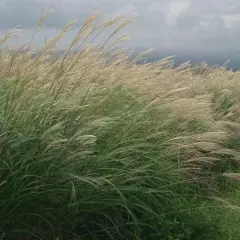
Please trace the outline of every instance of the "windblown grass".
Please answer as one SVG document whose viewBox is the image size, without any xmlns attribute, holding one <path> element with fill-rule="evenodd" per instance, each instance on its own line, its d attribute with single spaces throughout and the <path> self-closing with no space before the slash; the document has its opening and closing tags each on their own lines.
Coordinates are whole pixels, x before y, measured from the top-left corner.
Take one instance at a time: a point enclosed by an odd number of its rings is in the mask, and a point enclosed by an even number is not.
<svg viewBox="0 0 240 240">
<path fill-rule="evenodd" d="M 126 38 L 114 36 L 134 19 L 129 17 L 119 16 L 99 24 L 97 20 L 98 15 L 93 13 L 79 31 L 66 52 L 56 60 L 54 56 L 54 47 L 57 42 L 72 26 L 73 22 L 68 24 L 55 38 L 46 43 L 34 57 L 30 51 L 32 39 L 26 47 L 12 53 L 3 48 L 0 54 L 0 233 L 1 239 L 162 239 L 168 240 L 213 239 L 238 239 L 239 231 L 237 227 L 239 208 L 236 202 L 239 197 L 235 185 L 238 175 L 240 155 L 238 151 L 240 132 L 239 103 L 239 73 L 232 73 L 223 69 L 215 69 L 199 76 L 187 63 L 176 69 L 168 68 L 169 58 L 155 63 L 140 65 L 135 63 L 144 53 L 131 62 L 122 49 L 117 50 L 109 55 L 104 54 L 115 44 Z M 94 39 L 105 30 L 117 26 L 103 45 L 96 45 L 88 39 Z M 2 38 L 1 43 L 5 43 L 15 32 Z M 232 231 L 224 231 L 230 221 Z M 37 29 L 46 16 L 37 23 Z M 234 216 L 230 215 L 234 208 Z"/>
</svg>

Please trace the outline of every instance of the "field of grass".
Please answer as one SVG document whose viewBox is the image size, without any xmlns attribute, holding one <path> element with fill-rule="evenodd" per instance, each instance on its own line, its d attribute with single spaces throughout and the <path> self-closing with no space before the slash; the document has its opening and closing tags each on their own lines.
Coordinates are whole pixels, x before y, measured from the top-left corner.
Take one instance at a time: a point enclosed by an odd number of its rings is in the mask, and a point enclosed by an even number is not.
<svg viewBox="0 0 240 240">
<path fill-rule="evenodd" d="M 171 59 L 164 59 L 158 62 L 139 65 L 135 62 L 144 57 L 146 52 L 129 61 L 123 49 L 114 50 L 110 55 L 104 53 L 126 37 L 113 37 L 133 19 L 123 16 L 117 17 L 99 24 L 96 15 L 92 15 L 85 23 L 68 49 L 60 58 L 54 60 L 54 48 L 56 43 L 72 26 L 71 22 L 56 37 L 45 44 L 33 58 L 29 44 L 13 53 L 4 47 L 7 42 L 16 32 L 11 32 L 0 40 L 1 45 L 0 62 L 0 239 L 20 240 L 47 239 L 94 240 L 110 239 L 163 240 L 238 240 L 240 235 L 240 189 L 239 185 L 240 151 L 240 72 L 233 73 L 223 68 L 206 68 L 200 73 L 186 63 L 175 69 L 171 69 Z M 96 45 L 91 41 L 108 28 L 112 29 L 115 25 L 113 32 L 103 45 Z"/>
</svg>

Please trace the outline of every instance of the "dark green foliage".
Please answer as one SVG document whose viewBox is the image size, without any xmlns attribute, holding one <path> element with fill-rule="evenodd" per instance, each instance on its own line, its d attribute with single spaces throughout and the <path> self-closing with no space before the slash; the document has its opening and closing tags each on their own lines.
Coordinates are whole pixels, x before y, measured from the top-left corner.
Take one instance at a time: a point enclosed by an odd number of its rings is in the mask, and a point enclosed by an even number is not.
<svg viewBox="0 0 240 240">
<path fill-rule="evenodd" d="M 0 219 L 1 239 L 71 239 L 91 240 L 95 239 L 188 240 L 221 239 L 221 227 L 217 224 L 222 217 L 221 206 L 203 196 L 197 181 L 188 175 L 188 169 L 180 168 L 179 161 L 179 150 L 169 147 L 168 141 L 174 137 L 192 133 L 201 133 L 207 130 L 203 124 L 194 120 L 188 122 L 183 129 L 181 119 L 175 119 L 160 111 L 146 108 L 144 102 L 136 101 L 131 92 L 117 88 L 102 91 L 96 90 L 84 98 L 79 98 L 75 103 L 77 107 L 64 107 L 67 100 L 52 102 L 51 98 L 44 98 L 40 95 L 31 96 L 22 102 L 16 101 L 12 105 L 11 111 L 5 111 L 7 95 L 2 94 L 0 139 Z"/>
</svg>

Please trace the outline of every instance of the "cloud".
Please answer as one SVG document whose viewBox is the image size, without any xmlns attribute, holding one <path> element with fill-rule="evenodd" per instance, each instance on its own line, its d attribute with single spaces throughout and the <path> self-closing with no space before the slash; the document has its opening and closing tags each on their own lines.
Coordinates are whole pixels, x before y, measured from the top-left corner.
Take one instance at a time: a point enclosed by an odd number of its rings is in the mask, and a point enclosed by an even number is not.
<svg viewBox="0 0 240 240">
<path fill-rule="evenodd" d="M 3 0 L 1 5 L 0 6 L 0 28 L 3 29 L 13 28 L 20 24 L 25 28 L 32 28 L 34 21 L 36 24 L 37 18 L 38 20 L 41 16 L 41 12 L 43 11 L 42 7 L 44 7 L 39 3 L 34 1 L 28 0 L 16 1 L 18 0 Z"/>
<path fill-rule="evenodd" d="M 164 11 L 164 10 L 168 4 L 168 0 L 161 0 L 159 4 L 156 0 L 120 0 L 116 1 L 108 0 L 87 0 L 89 1 L 81 0 L 35 0 L 1 0 L 0 7 L 0 28 L 5 29 L 15 27 L 16 25 L 20 25 L 24 28 L 30 28 L 34 27 L 39 18 L 40 18 L 45 10 L 53 9 L 50 16 L 44 24 L 45 27 L 61 28 L 68 22 L 76 18 L 81 22 L 85 20 L 93 11 L 98 10 L 105 15 L 107 15 L 114 12 L 115 14 L 123 12 L 134 13 L 138 13 L 140 18 L 145 17 L 146 22 L 159 21 L 157 14 L 158 10 Z M 161 14 L 159 16 L 161 19 Z M 151 13 L 151 16 L 148 14 Z"/>
<path fill-rule="evenodd" d="M 182 14 L 181 14 L 177 17 L 176 22 L 176 26 L 180 29 L 184 29 L 191 30 L 198 26 L 199 26 L 200 22 L 201 22 L 201 18 L 191 13 L 184 13 Z"/>
<path fill-rule="evenodd" d="M 172 49 L 185 51 L 189 51 L 193 49 L 209 51 L 213 50 L 230 49 L 240 49 L 238 42 L 240 35 L 240 0 L 120 0 L 116 1 L 110 0 L 23 0 L 0 0 L 0 31 L 6 31 L 18 25 L 22 25 L 23 30 L 25 28 L 28 36 L 45 10 L 52 9 L 52 13 L 42 27 L 41 33 L 45 36 L 50 37 L 66 24 L 74 19 L 78 19 L 78 26 L 82 24 L 85 20 L 93 11 L 98 10 L 105 16 L 111 14 L 118 14 L 123 12 L 134 13 L 138 13 L 138 19 L 130 26 L 125 30 L 132 33 L 132 40 L 126 46 L 141 48 L 148 48 L 153 47 L 159 49 Z M 39 35 L 39 39 L 36 39 L 36 43 L 42 42 L 44 38 Z M 68 38 L 72 37 L 71 33 Z"/>
<path fill-rule="evenodd" d="M 46 21 L 43 24 L 44 27 L 57 28 L 62 28 L 65 24 L 78 17 L 81 23 L 87 18 L 92 11 L 94 11 L 94 6 L 87 4 L 82 5 L 77 2 L 79 1 L 66 0 L 58 2 L 51 0 L 47 1 L 43 0 L 6 0 L 0 0 L 3 1 L 0 7 L 0 29 L 7 29 L 12 28 L 18 25 L 25 29 L 33 28 L 41 17 L 45 11 L 52 10 L 50 15 Z"/>
</svg>

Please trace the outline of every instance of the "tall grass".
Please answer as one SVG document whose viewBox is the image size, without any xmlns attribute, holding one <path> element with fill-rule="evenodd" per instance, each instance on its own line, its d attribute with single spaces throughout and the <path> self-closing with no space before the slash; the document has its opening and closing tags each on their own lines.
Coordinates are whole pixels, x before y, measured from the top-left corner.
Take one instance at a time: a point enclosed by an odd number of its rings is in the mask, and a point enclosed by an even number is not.
<svg viewBox="0 0 240 240">
<path fill-rule="evenodd" d="M 239 199 L 235 185 L 239 168 L 239 115 L 238 108 L 240 100 L 238 93 L 239 73 L 232 73 L 223 69 L 215 69 L 199 76 L 187 63 L 175 69 L 169 68 L 169 59 L 164 59 L 156 63 L 137 65 L 136 61 L 145 56 L 144 52 L 131 62 L 122 49 L 106 54 L 111 47 L 126 38 L 116 36 L 122 28 L 133 20 L 130 16 L 119 16 L 99 24 L 97 14 L 92 14 L 79 31 L 68 49 L 61 57 L 56 59 L 54 55 L 54 45 L 72 28 L 73 22 L 69 24 L 53 39 L 48 42 L 34 56 L 30 49 L 34 36 L 26 46 L 13 53 L 2 48 L 0 57 L 0 239 L 163 239 L 167 240 L 204 239 L 238 239 Z M 115 28 L 113 32 L 102 45 L 96 45 L 93 40 L 108 28 Z M 2 38 L 1 44 L 5 44 L 15 31 Z M 229 221 L 234 231 L 227 231 Z M 37 25 L 35 32 L 46 16 L 44 16 Z M 223 185 L 228 185 L 227 190 L 223 192 Z"/>
</svg>

